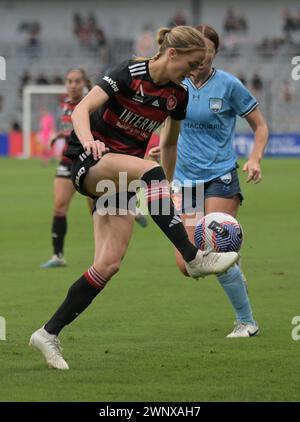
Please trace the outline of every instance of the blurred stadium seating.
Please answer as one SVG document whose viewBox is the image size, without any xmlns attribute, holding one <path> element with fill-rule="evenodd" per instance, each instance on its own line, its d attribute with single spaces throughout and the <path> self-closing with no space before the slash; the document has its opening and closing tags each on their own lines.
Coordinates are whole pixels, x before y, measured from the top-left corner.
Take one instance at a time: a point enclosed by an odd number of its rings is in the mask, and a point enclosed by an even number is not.
<svg viewBox="0 0 300 422">
<path fill-rule="evenodd" d="M 230 3 L 219 0 L 212 2 L 207 0 L 184 2 L 185 8 L 180 0 L 153 1 L 149 4 L 132 0 L 97 1 L 89 0 L 83 3 L 78 1 L 69 2 L 55 0 L 38 8 L 36 0 L 27 0 L 25 9 L 21 0 L 15 0 L 11 2 L 1 1 L 0 28 L 0 54 L 7 60 L 7 80 L 1 83 L 1 95 L 3 99 L 2 112 L 0 109 L 0 132 L 9 131 L 14 122 L 21 124 L 22 107 L 21 94 L 21 78 L 25 70 L 29 70 L 33 83 L 41 73 L 51 82 L 55 77 L 63 78 L 66 71 L 73 66 L 84 65 L 94 81 L 108 68 L 133 54 L 137 36 L 146 28 L 152 30 L 171 23 L 172 18 L 179 10 L 183 13 L 188 24 L 197 24 L 202 21 L 212 25 L 218 30 L 222 38 L 222 47 L 216 61 L 216 66 L 231 72 L 237 76 L 243 75 L 249 88 L 252 89 L 250 82 L 254 74 L 258 74 L 262 82 L 262 89 L 256 93 L 273 133 L 299 132 L 298 111 L 300 102 L 299 82 L 291 80 L 291 59 L 299 50 L 299 30 L 286 31 L 286 10 L 297 11 L 298 0 L 290 0 L 283 6 L 281 1 L 255 0 L 250 3 L 242 0 L 235 7 L 236 15 L 243 13 L 247 29 L 241 32 L 227 31 L 225 21 Z M 98 25 L 105 37 L 105 43 L 97 43 L 90 35 L 91 31 L 79 36 L 76 31 L 74 13 L 87 23 L 90 15 L 95 16 L 90 25 Z M 247 122 L 238 121 L 238 132 L 249 132 Z M 129 19 L 119 19 L 124 15 Z"/>
</svg>

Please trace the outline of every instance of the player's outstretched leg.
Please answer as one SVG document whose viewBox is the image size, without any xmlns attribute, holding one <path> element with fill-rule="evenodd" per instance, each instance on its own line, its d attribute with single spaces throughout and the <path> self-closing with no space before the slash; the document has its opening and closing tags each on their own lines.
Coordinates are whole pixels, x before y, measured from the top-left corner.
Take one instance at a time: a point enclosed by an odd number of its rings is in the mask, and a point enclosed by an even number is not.
<svg viewBox="0 0 300 422">
<path fill-rule="evenodd" d="M 34 347 L 40 351 L 46 360 L 48 367 L 62 370 L 70 368 L 62 355 L 62 350 L 59 343 L 58 336 L 62 329 L 76 319 L 92 302 L 95 298 L 105 287 L 109 280 L 118 270 L 129 243 L 131 237 L 134 218 L 131 215 L 127 216 L 100 216 L 96 213 L 94 213 L 95 257 L 93 266 L 88 269 L 70 288 L 65 299 L 61 305 L 50 319 L 44 326 L 33 333 L 30 339 L 29 345 Z"/>
<path fill-rule="evenodd" d="M 189 262 L 185 262 L 186 270 L 190 277 L 197 278 L 206 276 L 210 274 L 218 274 L 223 272 L 229 269 L 233 265 L 237 262 L 238 258 L 238 254 L 235 252 L 221 253 L 211 252 L 207 252 L 198 250 L 195 259 Z"/>
<path fill-rule="evenodd" d="M 107 281 L 93 266 L 71 286 L 64 301 L 49 321 L 45 325 L 44 327 L 34 332 L 31 337 L 29 344 L 39 350 L 43 355 L 49 367 L 57 369 L 69 369 L 68 365 L 62 356 L 62 350 L 58 339 L 58 335 L 63 328 L 70 323 L 86 309 L 105 286 Z"/>
<path fill-rule="evenodd" d="M 49 368 L 53 368 L 63 370 L 70 369 L 67 363 L 64 359 L 62 355 L 62 349 L 60 345 L 60 341 L 56 335 L 48 333 L 43 326 L 33 333 L 31 337 L 29 342 L 29 346 L 33 347 L 39 350 L 43 355 Z"/>
<path fill-rule="evenodd" d="M 164 172 L 161 166 L 156 166 L 142 175 L 141 179 L 146 183 L 147 187 L 145 191 L 149 212 L 154 221 L 171 241 L 183 257 L 188 274 L 194 278 L 204 277 L 209 274 L 217 274 L 225 271 L 237 262 L 239 255 L 235 252 L 223 253 L 207 252 L 203 252 L 197 249 L 190 241 L 180 216 L 176 212 L 173 202 L 170 196 L 170 189 Z"/>
</svg>

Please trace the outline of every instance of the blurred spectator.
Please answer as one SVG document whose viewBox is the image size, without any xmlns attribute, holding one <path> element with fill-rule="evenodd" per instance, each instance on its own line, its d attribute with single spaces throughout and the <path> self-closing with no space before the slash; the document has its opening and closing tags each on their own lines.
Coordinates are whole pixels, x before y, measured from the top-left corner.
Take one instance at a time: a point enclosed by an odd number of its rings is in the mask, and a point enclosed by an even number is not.
<svg viewBox="0 0 300 422">
<path fill-rule="evenodd" d="M 277 37 L 271 38 L 266 37 L 262 39 L 262 41 L 257 45 L 257 49 L 259 50 L 263 57 L 270 57 L 277 53 L 278 49 L 284 44 L 285 40 L 285 39 L 281 37 Z"/>
<path fill-rule="evenodd" d="M 284 86 L 283 84 L 282 95 L 281 93 L 282 100 L 288 103 L 292 101 L 293 101 L 294 97 L 294 90 L 290 82 L 285 82 Z"/>
<path fill-rule="evenodd" d="M 42 71 L 37 77 L 35 81 L 36 84 L 41 85 L 47 85 L 49 84 L 49 80 L 47 78 Z"/>
<path fill-rule="evenodd" d="M 20 80 L 19 94 L 22 95 L 23 90 L 24 86 L 30 84 L 32 81 L 32 77 L 28 70 L 24 70 L 23 74 L 21 75 Z"/>
<path fill-rule="evenodd" d="M 0 96 L 0 112 L 4 112 L 3 111 L 4 97 L 1 95 Z"/>
<path fill-rule="evenodd" d="M 134 50 L 135 50 L 135 55 L 139 57 L 151 57 L 154 55 L 156 47 L 155 42 L 154 36 L 152 32 L 148 30 L 145 30 L 139 34 L 138 35 L 136 39 Z"/>
<path fill-rule="evenodd" d="M 173 27 L 183 25 L 187 25 L 187 20 L 183 12 L 181 11 L 177 11 L 173 17 L 170 20 L 168 24 L 168 26 L 172 28 Z"/>
<path fill-rule="evenodd" d="M 97 30 L 98 26 L 97 21 L 93 13 L 90 12 L 87 19 L 87 25 L 90 31 L 94 33 Z"/>
<path fill-rule="evenodd" d="M 287 8 L 284 12 L 283 17 L 283 31 L 288 38 L 292 31 L 299 30 L 300 26 L 299 27 L 300 22 L 298 20 L 298 14 L 296 13 L 291 13 Z"/>
<path fill-rule="evenodd" d="M 95 38 L 96 46 L 99 47 L 105 47 L 106 45 L 106 38 L 104 32 L 102 28 L 97 28 L 95 31 Z"/>
<path fill-rule="evenodd" d="M 80 30 L 83 25 L 83 20 L 80 14 L 81 13 L 75 12 L 73 16 L 73 32 L 78 38 Z"/>
<path fill-rule="evenodd" d="M 258 73 L 254 73 L 251 80 L 251 88 L 253 92 L 254 95 L 259 95 L 262 93 L 263 87 L 263 82 L 261 78 Z"/>
<path fill-rule="evenodd" d="M 107 40 L 104 31 L 101 27 L 98 27 L 95 32 L 94 35 L 94 48 L 95 52 L 99 54 L 99 60 L 103 63 L 107 62 L 108 61 L 108 57 Z"/>
<path fill-rule="evenodd" d="M 52 84 L 57 85 L 64 85 L 64 79 L 59 75 L 55 75 L 52 80 Z"/>
<path fill-rule="evenodd" d="M 237 16 L 233 9 L 229 8 L 227 11 L 224 22 L 223 26 L 225 34 L 232 33 L 240 32 L 244 32 L 244 33 L 248 31 L 248 24 L 245 17 L 243 16 Z"/>
<path fill-rule="evenodd" d="M 83 47 L 92 45 L 91 44 L 91 32 L 88 27 L 87 24 L 83 24 L 80 28 L 78 32 L 78 39 Z"/>
<path fill-rule="evenodd" d="M 228 34 L 223 36 L 222 40 L 221 41 L 221 45 L 222 51 L 223 51 L 228 55 L 232 57 L 238 56 L 239 52 L 239 46 L 238 42 L 240 39 L 240 37 L 234 33 L 230 33 Z"/>
<path fill-rule="evenodd" d="M 75 13 L 73 17 L 73 31 L 81 45 L 86 48 L 93 50 L 103 49 L 106 45 L 106 37 L 103 28 L 99 26 L 97 21 L 94 15 L 90 12 L 87 19 L 83 18 L 79 13 Z"/>
<path fill-rule="evenodd" d="M 38 47 L 40 43 L 39 37 L 41 30 L 41 28 L 40 23 L 36 22 L 31 22 L 25 21 L 20 23 L 19 28 L 19 32 L 22 32 L 26 34 L 27 38 L 27 47 L 32 48 Z"/>
<path fill-rule="evenodd" d="M 223 25 L 225 33 L 236 32 L 240 30 L 240 25 L 239 20 L 236 16 L 234 10 L 231 8 L 230 7 L 227 11 L 227 15 L 225 16 L 225 20 Z"/>
<path fill-rule="evenodd" d="M 35 47 L 39 46 L 40 41 L 39 39 L 40 29 L 40 24 L 36 22 L 34 22 L 30 25 L 28 33 L 28 45 L 31 47 Z"/>
<path fill-rule="evenodd" d="M 291 46 L 296 46 L 297 50 L 298 50 L 300 42 L 300 10 L 292 12 L 290 10 L 286 9 L 283 14 L 283 25 L 282 29 L 284 34 L 284 38 L 285 42 Z"/>
<path fill-rule="evenodd" d="M 232 8 L 229 8 L 225 17 L 224 24 L 223 22 L 224 35 L 222 41 L 222 45 L 227 54 L 228 54 L 232 57 L 238 56 L 239 52 L 239 48 L 245 40 L 243 36 L 248 30 L 248 22 L 244 16 L 238 16 Z"/>
<path fill-rule="evenodd" d="M 237 76 L 240 81 L 246 86 L 247 86 L 247 81 L 245 75 L 241 73 L 242 74 L 240 74 Z"/>
<path fill-rule="evenodd" d="M 16 131 L 21 132 L 21 127 L 18 121 L 17 120 L 13 120 L 11 124 L 11 129 L 12 131 Z"/>
<path fill-rule="evenodd" d="M 244 16 L 240 16 L 239 19 L 239 23 L 240 31 L 244 32 L 245 34 L 248 30 L 248 24 L 246 18 Z"/>
</svg>

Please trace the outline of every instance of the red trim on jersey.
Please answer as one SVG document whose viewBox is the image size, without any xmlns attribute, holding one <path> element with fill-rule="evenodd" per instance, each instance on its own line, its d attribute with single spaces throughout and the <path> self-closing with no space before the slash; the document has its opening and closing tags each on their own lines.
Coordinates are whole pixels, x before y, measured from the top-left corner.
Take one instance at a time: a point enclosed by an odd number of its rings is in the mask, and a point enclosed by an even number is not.
<svg viewBox="0 0 300 422">
<path fill-rule="evenodd" d="M 153 133 L 148 143 L 147 148 L 145 154 L 147 157 L 149 154 L 149 152 L 151 148 L 158 147 L 160 144 L 160 138 L 158 134 L 157 133 Z"/>
<path fill-rule="evenodd" d="M 113 139 L 110 135 L 106 135 L 102 132 L 92 131 L 92 133 L 95 139 L 98 139 L 102 141 L 107 147 L 112 149 L 112 151 L 119 153 L 131 155 L 135 155 L 135 156 L 143 158 L 145 153 L 146 145 L 141 146 L 141 148 L 136 147 L 133 145 L 128 145 L 123 142 L 116 139 Z"/>
</svg>

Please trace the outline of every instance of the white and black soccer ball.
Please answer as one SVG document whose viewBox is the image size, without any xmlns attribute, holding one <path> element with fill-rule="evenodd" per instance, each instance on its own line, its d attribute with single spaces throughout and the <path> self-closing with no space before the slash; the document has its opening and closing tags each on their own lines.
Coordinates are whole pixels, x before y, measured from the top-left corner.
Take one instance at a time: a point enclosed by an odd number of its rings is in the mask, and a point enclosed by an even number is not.
<svg viewBox="0 0 300 422">
<path fill-rule="evenodd" d="M 238 252 L 242 246 L 243 238 L 243 230 L 239 222 L 235 218 L 228 214 L 219 212 L 210 213 L 201 218 L 195 229 L 195 243 L 198 249 L 203 251 L 210 250 L 217 252 Z"/>
</svg>

